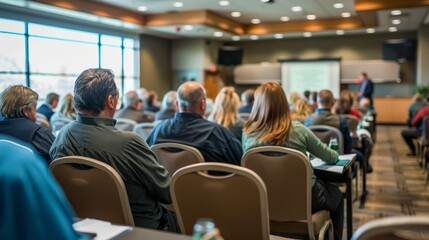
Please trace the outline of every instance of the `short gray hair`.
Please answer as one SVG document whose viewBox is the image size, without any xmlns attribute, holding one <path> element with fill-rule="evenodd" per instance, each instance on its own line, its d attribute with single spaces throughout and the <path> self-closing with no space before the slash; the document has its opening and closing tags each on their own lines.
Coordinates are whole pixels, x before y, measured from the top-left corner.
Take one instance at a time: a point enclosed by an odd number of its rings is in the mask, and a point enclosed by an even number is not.
<svg viewBox="0 0 429 240">
<path fill-rule="evenodd" d="M 189 110 L 194 108 L 197 107 L 201 100 L 206 98 L 206 94 L 205 90 L 199 83 L 191 84 L 195 82 L 188 82 L 183 84 L 178 88 L 177 95 L 178 102 L 181 109 L 182 110 Z M 188 86 L 190 85 L 195 85 L 193 86 Z"/>
<path fill-rule="evenodd" d="M 177 99 L 176 91 L 169 91 L 163 96 L 162 105 L 162 109 L 167 110 L 176 110 L 176 108 L 175 103 Z"/>
<path fill-rule="evenodd" d="M 136 91 L 131 91 L 127 92 L 124 98 L 124 105 L 125 107 L 129 107 L 133 105 L 135 102 L 139 100 L 139 99 L 138 95 Z"/>
<path fill-rule="evenodd" d="M 31 109 L 37 107 L 38 94 L 30 88 L 20 85 L 14 85 L 8 87 L 2 92 L 0 94 L 0 107 L 1 115 L 6 118 L 12 119 L 13 118 L 27 118 L 24 113 L 24 108 L 27 107 Z"/>
</svg>

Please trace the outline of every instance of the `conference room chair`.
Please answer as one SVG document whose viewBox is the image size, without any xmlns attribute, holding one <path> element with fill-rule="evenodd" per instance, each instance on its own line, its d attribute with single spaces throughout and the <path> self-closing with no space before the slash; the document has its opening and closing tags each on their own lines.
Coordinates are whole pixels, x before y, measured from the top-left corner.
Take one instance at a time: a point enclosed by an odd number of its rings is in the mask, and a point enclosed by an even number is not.
<svg viewBox="0 0 429 240">
<path fill-rule="evenodd" d="M 156 155 L 159 163 L 165 167 L 172 176 L 178 169 L 193 164 L 200 163 L 204 162 L 204 158 L 200 151 L 194 147 L 178 143 L 174 143 L 170 142 L 171 143 L 161 143 L 153 145 L 151 149 Z"/>
<path fill-rule="evenodd" d="M 69 118 L 61 117 L 62 118 L 51 119 L 51 129 L 53 133 L 55 133 L 60 130 L 61 130 L 62 127 L 71 122 L 73 122 L 73 120 Z"/>
<path fill-rule="evenodd" d="M 238 166 L 222 163 L 206 162 L 192 165 L 181 168 L 174 174 L 171 181 L 170 190 L 180 229 L 183 234 L 192 235 L 193 227 L 198 218 L 208 218 L 213 219 L 223 238 L 234 240 L 240 239 L 253 240 L 270 240 L 269 231 L 268 210 L 266 189 L 264 184 L 260 177 L 251 170 Z M 210 171 L 218 171 L 225 172 L 230 174 L 222 176 L 214 176 L 206 173 Z"/>
<path fill-rule="evenodd" d="M 353 142 L 353 148 L 361 148 L 362 146 L 362 145 L 357 134 L 357 131 L 359 123 L 359 119 L 356 117 L 352 115 L 348 114 L 339 114 L 346 119 L 350 132 Z"/>
<path fill-rule="evenodd" d="M 416 148 L 417 152 L 417 157 L 418 163 L 423 167 L 421 168 L 426 169 L 426 161 L 425 154 L 429 147 L 429 115 L 422 120 L 423 129 L 422 130 L 422 136 L 417 140 L 417 144 Z"/>
<path fill-rule="evenodd" d="M 133 131 L 134 128 L 137 123 L 136 121 L 128 119 L 122 118 L 117 118 L 116 121 L 115 128 L 116 128 L 122 131 Z"/>
<path fill-rule="evenodd" d="M 337 138 L 338 144 L 338 153 L 340 154 L 344 154 L 344 140 L 343 135 L 339 129 L 331 126 L 323 125 L 314 125 L 309 127 L 309 128 L 321 141 L 327 145 L 329 144 L 330 139 L 334 137 Z M 355 188 L 355 197 L 354 199 L 356 200 L 358 196 L 358 181 L 359 183 L 358 175 L 360 175 L 356 172 L 359 170 L 359 162 L 355 160 L 355 165 L 354 170 L 355 168 L 356 173 L 354 177 L 356 181 Z M 345 194 L 345 184 L 334 184 L 339 186 L 341 191 Z"/>
<path fill-rule="evenodd" d="M 57 180 L 75 211 L 78 218 L 93 218 L 111 222 L 115 224 L 135 226 L 129 203 L 127 192 L 123 181 L 119 174 L 109 165 L 98 160 L 86 157 L 78 156 L 69 156 L 56 159 L 50 164 L 49 168 L 53 175 Z"/>
<path fill-rule="evenodd" d="M 390 217 L 379 219 L 374 220 L 366 223 L 357 229 L 353 235 L 351 240 L 390 240 L 409 239 L 418 240 L 429 239 L 429 217 L 425 216 L 401 216 L 397 217 Z"/>
<path fill-rule="evenodd" d="M 340 130 L 337 128 L 325 125 L 313 125 L 308 128 L 321 140 L 321 141 L 327 145 L 328 145 L 331 138 L 337 138 L 338 144 L 338 153 L 340 154 L 344 154 L 344 139 L 342 134 Z"/>
<path fill-rule="evenodd" d="M 154 122 L 150 123 L 141 123 L 137 124 L 134 126 L 133 131 L 135 133 L 141 137 L 145 140 L 147 140 L 147 139 L 155 126 L 156 126 L 156 123 Z"/>
<path fill-rule="evenodd" d="M 303 154 L 298 151 L 284 147 L 274 146 L 263 146 L 250 149 L 243 154 L 241 165 L 252 170 L 260 176 L 264 182 L 267 189 L 269 210 L 270 228 L 271 234 L 292 238 L 309 239 L 325 239 L 326 234 L 328 234 L 329 239 L 333 239 L 333 225 L 328 211 L 324 210 L 312 214 L 312 203 L 311 168 L 309 159 Z"/>
</svg>

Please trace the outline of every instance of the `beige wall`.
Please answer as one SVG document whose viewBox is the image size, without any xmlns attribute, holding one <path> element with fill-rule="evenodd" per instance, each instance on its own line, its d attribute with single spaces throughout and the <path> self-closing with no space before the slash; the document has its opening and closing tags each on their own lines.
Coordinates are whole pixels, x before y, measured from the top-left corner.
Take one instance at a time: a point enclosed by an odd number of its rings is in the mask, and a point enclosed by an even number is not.
<svg viewBox="0 0 429 240">
<path fill-rule="evenodd" d="M 418 61 L 417 68 L 417 83 L 420 84 L 429 84 L 429 69 L 428 65 L 429 61 L 429 25 L 423 25 L 419 28 L 418 37 L 418 46 L 417 63 Z"/>
<path fill-rule="evenodd" d="M 145 88 L 149 90 L 155 90 L 159 95 L 159 100 L 161 100 L 164 93 L 172 89 L 171 57 L 171 40 L 145 35 L 140 36 L 140 86 Z"/>
</svg>

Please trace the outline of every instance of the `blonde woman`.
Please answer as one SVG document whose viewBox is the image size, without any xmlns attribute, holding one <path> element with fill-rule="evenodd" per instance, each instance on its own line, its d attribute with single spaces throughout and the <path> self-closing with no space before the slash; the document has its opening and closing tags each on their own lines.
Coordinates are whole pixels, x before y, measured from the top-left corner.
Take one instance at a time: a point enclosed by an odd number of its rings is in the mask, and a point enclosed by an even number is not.
<svg viewBox="0 0 429 240">
<path fill-rule="evenodd" d="M 300 122 L 303 123 L 304 119 L 311 114 L 312 114 L 312 110 L 306 100 L 302 99 L 298 99 L 295 103 L 294 110 L 293 108 L 292 115 L 292 119 Z"/>
<path fill-rule="evenodd" d="M 290 110 L 293 110 L 295 106 L 295 104 L 300 98 L 301 100 L 299 93 L 295 92 L 292 92 L 290 95 L 290 102 L 289 106 Z"/>
<path fill-rule="evenodd" d="M 262 146 L 283 146 L 297 150 L 305 154 L 308 152 L 324 161 L 331 163 L 337 162 L 338 158 L 338 154 L 323 144 L 312 132 L 299 122 L 292 120 L 287 99 L 282 87 L 277 82 L 267 82 L 258 87 L 255 93 L 255 100 L 253 108 L 248 120 L 245 124 L 243 130 L 243 138 L 242 142 L 243 152 L 255 147 Z M 344 212 L 342 195 L 338 188 L 322 181 L 316 178 L 313 171 L 311 171 L 312 179 L 312 211 L 328 210 L 334 226 L 334 238 L 340 240 L 342 237 Z"/>
<path fill-rule="evenodd" d="M 73 120 L 77 119 L 76 118 L 76 112 L 74 108 L 74 99 L 73 95 L 69 94 L 68 94 L 64 96 L 61 101 L 60 106 L 57 112 L 52 116 L 51 121 L 61 118 L 67 118 Z"/>
<path fill-rule="evenodd" d="M 217 123 L 223 126 L 228 129 L 240 140 L 242 136 L 242 129 L 245 121 L 238 116 L 238 109 L 240 102 L 239 96 L 238 96 L 233 87 L 225 87 L 220 90 L 217 96 L 214 103 L 213 109 L 211 113 L 208 118 L 209 121 Z"/>
</svg>

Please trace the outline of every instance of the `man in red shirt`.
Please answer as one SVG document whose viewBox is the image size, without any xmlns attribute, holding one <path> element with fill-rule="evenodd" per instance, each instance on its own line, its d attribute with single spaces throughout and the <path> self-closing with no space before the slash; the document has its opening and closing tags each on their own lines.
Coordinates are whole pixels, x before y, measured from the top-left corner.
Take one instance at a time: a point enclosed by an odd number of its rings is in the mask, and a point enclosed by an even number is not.
<svg viewBox="0 0 429 240">
<path fill-rule="evenodd" d="M 412 128 L 403 130 L 402 132 L 402 136 L 412 152 L 408 155 L 415 155 L 416 151 L 415 146 L 412 139 L 416 139 L 422 136 L 423 131 L 424 121 L 423 121 L 425 117 L 429 116 L 429 106 L 425 106 L 427 107 L 422 108 L 418 113 L 413 119 L 411 123 L 412 126 L 417 128 Z"/>
</svg>

